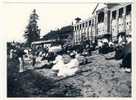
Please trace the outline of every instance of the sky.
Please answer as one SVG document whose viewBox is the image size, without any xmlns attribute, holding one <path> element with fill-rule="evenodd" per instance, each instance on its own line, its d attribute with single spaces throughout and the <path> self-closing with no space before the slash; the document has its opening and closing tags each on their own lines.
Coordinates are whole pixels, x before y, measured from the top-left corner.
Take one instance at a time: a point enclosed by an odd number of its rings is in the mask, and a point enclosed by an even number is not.
<svg viewBox="0 0 136 100">
<path fill-rule="evenodd" d="M 47 33 L 51 30 L 55 30 L 58 28 L 60 28 L 67 25 L 71 25 L 75 18 L 78 17 L 79 17 L 84 20 L 92 16 L 92 11 L 93 11 L 96 5 L 96 3 L 77 3 L 69 4 L 65 3 L 61 4 L 57 3 L 58 4 L 53 3 L 49 4 L 43 3 L 45 4 L 33 4 L 15 3 L 9 4 L 11 3 L 6 3 L 2 5 L 3 11 L 4 22 L 3 22 L 5 26 L 4 27 L 4 34 L 6 34 L 7 35 L 6 40 L 9 41 L 14 41 L 12 40 L 19 41 L 24 41 L 24 37 L 23 36 L 26 26 L 28 25 L 30 13 L 31 15 L 34 8 L 39 16 L 38 24 L 40 29 L 41 29 L 41 36 L 45 35 Z"/>
</svg>

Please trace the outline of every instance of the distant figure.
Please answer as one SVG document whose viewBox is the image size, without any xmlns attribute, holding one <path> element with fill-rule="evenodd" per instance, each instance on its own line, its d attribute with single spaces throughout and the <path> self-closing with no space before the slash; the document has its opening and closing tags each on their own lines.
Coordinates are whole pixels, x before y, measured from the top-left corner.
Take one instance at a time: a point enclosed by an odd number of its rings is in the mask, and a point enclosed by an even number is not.
<svg viewBox="0 0 136 100">
<path fill-rule="evenodd" d="M 48 52 L 51 52 L 56 53 L 62 51 L 62 49 L 61 45 L 57 46 L 53 46 L 49 48 Z"/>
<path fill-rule="evenodd" d="M 110 41 L 109 43 L 109 47 L 113 47 L 114 43 L 113 45 L 113 42 Z"/>
<path fill-rule="evenodd" d="M 42 56 L 42 52 L 40 52 L 36 58 L 36 63 L 41 63 L 43 57 Z"/>
<path fill-rule="evenodd" d="M 103 45 L 102 41 L 98 41 L 98 43 L 99 53 L 103 52 L 101 51 L 103 50 L 101 50 Z"/>
<path fill-rule="evenodd" d="M 36 63 L 36 50 L 34 49 L 32 49 L 32 66 L 34 67 Z"/>
<path fill-rule="evenodd" d="M 80 65 L 84 65 L 88 63 L 88 62 L 87 58 L 79 53 L 77 53 L 75 57 L 76 57 L 76 58 L 79 62 Z"/>
<path fill-rule="evenodd" d="M 53 65 L 53 61 L 55 60 L 56 55 L 52 52 L 48 52 L 45 57 L 48 62 L 50 67 L 54 66 Z"/>
<path fill-rule="evenodd" d="M 124 48 L 120 45 L 117 45 L 115 49 L 115 59 L 119 60 L 120 59 L 123 57 L 122 48 Z"/>
<path fill-rule="evenodd" d="M 121 43 L 123 40 L 121 36 L 119 36 L 118 39 L 118 43 Z"/>
<path fill-rule="evenodd" d="M 103 44 L 102 41 L 99 41 L 98 43 L 98 47 L 102 47 Z"/>
<path fill-rule="evenodd" d="M 105 39 L 103 39 L 103 43 L 102 50 L 102 54 L 105 54 L 109 52 L 109 46 L 108 41 L 105 37 Z"/>
<path fill-rule="evenodd" d="M 13 57 L 14 50 L 12 49 L 11 48 L 9 58 L 12 59 Z"/>
<path fill-rule="evenodd" d="M 108 44 L 109 46 L 109 52 L 112 52 L 114 49 L 114 43 L 111 41 L 110 40 Z"/>
<path fill-rule="evenodd" d="M 20 74 L 22 72 L 24 72 L 24 61 L 23 56 L 25 53 L 23 48 L 19 45 L 17 45 L 17 51 L 16 51 L 19 62 L 19 70 Z"/>
<path fill-rule="evenodd" d="M 132 38 L 131 35 L 129 35 L 126 37 L 127 43 L 128 43 L 132 42 Z M 131 34 L 131 33 L 130 32 L 130 34 Z"/>
<path fill-rule="evenodd" d="M 131 68 L 132 64 L 131 61 L 132 63 L 131 58 L 131 42 L 130 42 L 123 48 L 122 53 L 123 51 L 123 57 L 121 67 L 125 69 L 126 72 L 131 72 Z"/>
<path fill-rule="evenodd" d="M 86 57 L 87 56 L 89 55 L 87 49 L 83 49 L 82 55 Z"/>
</svg>

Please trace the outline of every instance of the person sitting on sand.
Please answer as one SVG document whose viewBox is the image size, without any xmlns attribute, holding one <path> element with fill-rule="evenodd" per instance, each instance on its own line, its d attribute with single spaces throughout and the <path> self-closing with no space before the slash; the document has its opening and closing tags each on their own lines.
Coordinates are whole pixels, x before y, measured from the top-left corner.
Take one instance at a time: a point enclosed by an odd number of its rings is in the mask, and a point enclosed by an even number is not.
<svg viewBox="0 0 136 100">
<path fill-rule="evenodd" d="M 54 62 L 53 60 L 54 66 L 53 64 L 52 70 L 54 70 L 54 71 L 63 69 L 64 65 L 64 63 L 62 55 L 59 53 L 58 52 L 56 57 Z"/>
<path fill-rule="evenodd" d="M 76 59 L 74 54 L 70 56 L 72 57 L 70 58 L 72 58 L 70 62 L 62 66 L 65 66 L 61 69 L 59 71 L 57 75 L 58 76 L 66 77 L 67 76 L 71 76 L 75 74 L 78 70 L 79 64 L 79 60 L 78 62 L 77 57 Z"/>
</svg>

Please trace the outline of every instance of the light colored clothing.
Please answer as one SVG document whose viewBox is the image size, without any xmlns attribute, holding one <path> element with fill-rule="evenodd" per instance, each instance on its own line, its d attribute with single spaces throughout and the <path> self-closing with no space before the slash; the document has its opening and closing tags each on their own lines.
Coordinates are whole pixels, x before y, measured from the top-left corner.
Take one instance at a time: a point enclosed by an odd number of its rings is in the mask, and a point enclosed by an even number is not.
<svg viewBox="0 0 136 100">
<path fill-rule="evenodd" d="M 104 38 L 103 41 L 103 43 L 108 43 L 108 39 Z"/>
<path fill-rule="evenodd" d="M 59 45 L 60 46 L 54 46 L 49 48 L 49 52 L 55 52 L 53 53 L 61 51 L 62 49 L 63 48 Z"/>
<path fill-rule="evenodd" d="M 28 56 L 28 50 L 26 49 L 24 51 Z"/>
<path fill-rule="evenodd" d="M 121 43 L 123 40 L 121 36 L 119 36 L 118 41 L 118 43 Z"/>
<path fill-rule="evenodd" d="M 13 51 L 15 50 L 11 49 L 10 52 L 10 59 L 14 58 L 13 57 Z"/>
<path fill-rule="evenodd" d="M 37 63 L 41 63 L 42 59 L 42 57 L 38 56 L 36 59 L 36 61 Z"/>
<path fill-rule="evenodd" d="M 132 38 L 127 38 L 127 42 L 130 43 L 132 40 Z"/>
<path fill-rule="evenodd" d="M 102 42 L 98 42 L 98 47 L 102 47 L 103 43 Z"/>
<path fill-rule="evenodd" d="M 109 45 L 110 47 L 114 45 L 113 44 L 110 40 Z"/>
<path fill-rule="evenodd" d="M 79 61 L 76 59 L 72 59 L 69 63 L 64 65 L 63 69 L 59 70 L 58 74 L 56 75 L 60 76 L 64 76 L 64 77 L 73 75 L 78 71 Z"/>
<path fill-rule="evenodd" d="M 23 58 L 19 57 L 18 60 L 19 58 L 19 72 L 23 72 L 24 70 Z"/>
<path fill-rule="evenodd" d="M 76 56 L 77 60 L 80 56 L 80 54 L 76 54 L 75 58 Z"/>
<path fill-rule="evenodd" d="M 41 56 L 43 52 L 41 50 L 38 55 L 39 56 Z"/>
<path fill-rule="evenodd" d="M 56 60 L 52 62 L 56 64 L 57 62 L 58 64 L 58 62 L 63 60 L 63 57 L 60 55 L 56 55 L 58 56 L 54 59 Z"/>
<path fill-rule="evenodd" d="M 64 62 L 63 61 L 59 61 L 59 62 L 55 64 L 52 68 L 52 70 L 62 70 L 64 66 Z"/>
<path fill-rule="evenodd" d="M 71 68 L 71 69 L 79 66 L 79 61 L 75 58 L 76 59 L 72 59 L 67 65 L 66 63 L 67 68 Z"/>
<path fill-rule="evenodd" d="M 62 69 L 64 70 L 59 70 L 58 74 L 56 75 L 59 76 L 64 76 L 62 77 L 70 76 L 74 75 L 78 70 L 77 66 L 76 68 L 71 68 L 73 69 L 67 68 Z"/>
<path fill-rule="evenodd" d="M 69 63 L 65 64 L 64 63 L 63 57 L 59 55 L 58 55 L 55 60 L 54 62 L 55 64 L 52 68 L 52 70 L 58 70 L 57 76 L 63 76 L 64 77 L 74 75 L 76 71 L 77 73 L 78 70 L 79 62 L 76 58 L 71 60 Z"/>
<path fill-rule="evenodd" d="M 52 63 L 56 64 L 52 67 L 52 70 L 59 70 L 63 69 L 64 65 L 63 57 L 60 55 L 59 55 L 54 59 L 56 60 Z"/>
</svg>

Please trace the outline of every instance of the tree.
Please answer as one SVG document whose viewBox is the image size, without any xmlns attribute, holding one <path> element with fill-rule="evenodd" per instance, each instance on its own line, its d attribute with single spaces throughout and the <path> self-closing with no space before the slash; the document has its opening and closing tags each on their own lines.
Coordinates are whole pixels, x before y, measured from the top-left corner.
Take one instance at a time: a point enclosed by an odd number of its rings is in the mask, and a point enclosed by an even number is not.
<svg viewBox="0 0 136 100">
<path fill-rule="evenodd" d="M 40 39 L 40 29 L 38 28 L 37 21 L 39 16 L 36 14 L 36 11 L 35 8 L 30 16 L 29 23 L 26 28 L 24 36 L 25 37 L 27 46 L 30 46 L 32 42 L 37 40 Z"/>
</svg>

